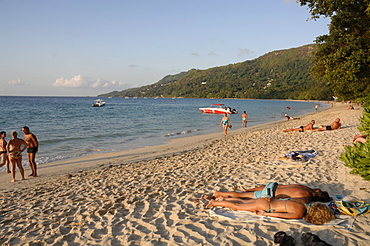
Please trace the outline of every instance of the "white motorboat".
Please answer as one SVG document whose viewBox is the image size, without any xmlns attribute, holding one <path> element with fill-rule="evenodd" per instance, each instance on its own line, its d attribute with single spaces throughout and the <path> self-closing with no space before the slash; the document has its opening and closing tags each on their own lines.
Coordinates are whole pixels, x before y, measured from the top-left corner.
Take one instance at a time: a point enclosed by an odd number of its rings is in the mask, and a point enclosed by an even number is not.
<svg viewBox="0 0 370 246">
<path fill-rule="evenodd" d="M 91 105 L 94 107 L 101 107 L 105 105 L 107 103 L 105 102 L 104 102 L 100 99 L 94 100 L 94 103 Z"/>
<path fill-rule="evenodd" d="M 229 114 L 235 114 L 239 113 L 234 109 L 229 108 L 231 107 L 224 107 L 223 108 L 224 104 L 213 104 L 209 107 L 201 108 L 198 109 L 202 112 L 205 113 L 222 114 L 226 113 Z"/>
</svg>

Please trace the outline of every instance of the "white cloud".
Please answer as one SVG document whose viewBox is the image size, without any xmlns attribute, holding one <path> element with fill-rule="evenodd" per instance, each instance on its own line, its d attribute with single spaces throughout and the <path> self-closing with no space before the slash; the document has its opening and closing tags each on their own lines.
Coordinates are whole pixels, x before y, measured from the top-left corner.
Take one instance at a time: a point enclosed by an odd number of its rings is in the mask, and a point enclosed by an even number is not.
<svg viewBox="0 0 370 246">
<path fill-rule="evenodd" d="M 239 49 L 238 56 L 239 57 L 241 57 L 249 55 L 251 52 L 249 49 L 243 49 L 239 48 L 238 51 Z"/>
<path fill-rule="evenodd" d="M 56 80 L 53 84 L 54 87 L 59 87 L 80 88 L 116 88 L 118 89 L 124 87 L 129 87 L 124 82 L 116 81 L 111 81 L 105 80 L 100 78 L 95 80 L 87 76 L 79 75 L 77 75 L 70 79 L 63 78 L 63 77 Z"/>
<path fill-rule="evenodd" d="M 198 57 L 200 55 L 198 54 L 200 53 L 194 52 L 190 54 L 193 55 L 191 56 Z"/>
<path fill-rule="evenodd" d="M 215 56 L 216 54 L 214 51 L 210 51 L 208 55 L 211 56 Z"/>
<path fill-rule="evenodd" d="M 18 80 L 14 80 L 8 81 L 9 86 L 10 85 L 25 85 L 25 83 L 20 80 L 22 79 L 16 79 Z"/>
<path fill-rule="evenodd" d="M 284 0 L 281 2 L 286 3 L 295 3 L 298 1 L 296 0 Z"/>
</svg>

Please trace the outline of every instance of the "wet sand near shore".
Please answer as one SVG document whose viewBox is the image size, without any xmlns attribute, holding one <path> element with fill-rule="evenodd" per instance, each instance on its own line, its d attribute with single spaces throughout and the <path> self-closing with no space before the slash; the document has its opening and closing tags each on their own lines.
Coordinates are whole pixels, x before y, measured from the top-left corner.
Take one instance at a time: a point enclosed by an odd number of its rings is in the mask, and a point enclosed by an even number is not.
<svg viewBox="0 0 370 246">
<path fill-rule="evenodd" d="M 186 245 L 273 245 L 273 235 L 280 230 L 287 232 L 296 239 L 299 246 L 299 237 L 305 232 L 312 232 L 328 243 L 334 245 L 366 245 L 370 238 L 369 228 L 370 222 L 370 215 L 359 216 L 350 230 L 334 227 L 308 227 L 286 223 L 271 224 L 263 222 L 243 222 L 227 221 L 212 217 L 198 200 L 202 194 L 209 194 L 213 191 L 239 190 L 264 184 L 273 181 L 283 184 L 302 184 L 328 191 L 331 196 L 341 196 L 370 203 L 370 184 L 359 176 L 349 174 L 350 170 L 337 158 L 344 150 L 342 145 L 348 145 L 358 131 L 359 120 L 362 110 L 348 110 L 346 105 L 339 103 L 333 107 L 323 111 L 300 117 L 300 120 L 276 122 L 234 131 L 230 129 L 228 137 L 223 137 L 221 128 L 219 133 L 174 140 L 168 144 L 115 153 L 107 153 L 61 162 L 50 163 L 39 167 L 40 177 L 10 183 L 10 174 L 1 173 L 0 178 L 1 190 L 0 245 Z M 316 126 L 323 124 L 328 125 L 337 117 L 341 118 L 342 130 L 315 132 L 283 132 L 283 129 L 305 125 L 312 119 L 316 120 Z M 278 159 L 293 150 L 310 150 L 315 149 L 319 154 L 308 162 L 299 164 Z"/>
</svg>

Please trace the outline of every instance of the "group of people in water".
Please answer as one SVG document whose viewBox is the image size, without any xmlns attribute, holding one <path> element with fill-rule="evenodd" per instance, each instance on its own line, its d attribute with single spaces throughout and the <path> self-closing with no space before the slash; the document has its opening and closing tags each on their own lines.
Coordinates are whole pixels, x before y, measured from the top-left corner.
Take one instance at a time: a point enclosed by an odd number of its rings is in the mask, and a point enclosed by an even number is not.
<svg viewBox="0 0 370 246">
<path fill-rule="evenodd" d="M 23 166 L 22 165 L 22 153 L 27 149 L 27 154 L 28 160 L 31 170 L 31 174 L 27 175 L 30 177 L 37 177 L 37 168 L 35 158 L 38 151 L 39 144 L 37 139 L 35 135 L 31 133 L 29 127 L 25 126 L 21 128 L 24 135 L 23 139 L 18 138 L 18 134 L 16 131 L 12 131 L 10 134 L 12 138 L 8 142 L 5 140 L 6 136 L 6 132 L 1 130 L 0 135 L 0 155 L 2 158 L 2 162 L 0 163 L 0 167 L 6 165 L 6 172 L 11 173 L 12 177 L 11 183 L 16 181 L 16 166 L 19 170 L 21 175 L 21 180 L 25 179 Z"/>
<path fill-rule="evenodd" d="M 206 206 L 206 208 L 211 208 L 216 206 L 220 206 L 238 211 L 246 211 L 253 212 L 258 215 L 265 216 L 288 219 L 299 219 L 303 218 L 306 222 L 318 225 L 326 223 L 336 218 L 334 214 L 327 205 L 323 203 L 332 200 L 328 193 L 319 189 L 312 189 L 306 186 L 297 184 L 287 185 L 280 185 L 274 181 L 269 184 L 250 189 L 245 190 L 241 192 L 223 192 L 215 191 L 211 197 L 202 197 L 209 200 L 209 202 Z"/>
</svg>

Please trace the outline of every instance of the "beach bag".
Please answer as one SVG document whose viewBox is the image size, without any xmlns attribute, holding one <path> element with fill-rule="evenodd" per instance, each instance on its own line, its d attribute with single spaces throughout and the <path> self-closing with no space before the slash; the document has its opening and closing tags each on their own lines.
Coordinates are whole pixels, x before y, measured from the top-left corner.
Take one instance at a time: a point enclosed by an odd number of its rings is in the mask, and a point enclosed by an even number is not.
<svg viewBox="0 0 370 246">
<path fill-rule="evenodd" d="M 339 213 L 352 216 L 356 216 L 366 214 L 370 212 L 370 204 L 363 203 L 365 202 L 363 201 L 336 201 L 334 202 L 330 202 L 329 207 L 330 207 L 336 212 L 334 213 Z"/>
</svg>

